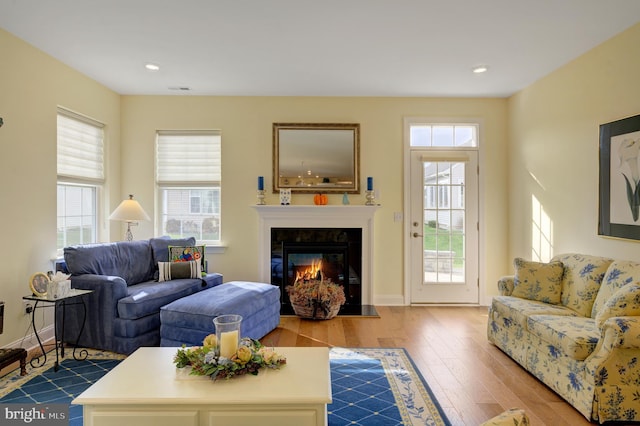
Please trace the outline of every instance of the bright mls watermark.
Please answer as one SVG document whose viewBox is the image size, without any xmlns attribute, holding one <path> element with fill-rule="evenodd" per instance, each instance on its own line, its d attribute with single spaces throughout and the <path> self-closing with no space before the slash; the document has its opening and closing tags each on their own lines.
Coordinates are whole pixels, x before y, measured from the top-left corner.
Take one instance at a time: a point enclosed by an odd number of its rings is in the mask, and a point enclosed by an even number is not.
<svg viewBox="0 0 640 426">
<path fill-rule="evenodd" d="M 69 419 L 69 404 L 0 404 L 0 426 L 8 425 L 31 424 L 42 426 L 67 426 Z"/>
</svg>

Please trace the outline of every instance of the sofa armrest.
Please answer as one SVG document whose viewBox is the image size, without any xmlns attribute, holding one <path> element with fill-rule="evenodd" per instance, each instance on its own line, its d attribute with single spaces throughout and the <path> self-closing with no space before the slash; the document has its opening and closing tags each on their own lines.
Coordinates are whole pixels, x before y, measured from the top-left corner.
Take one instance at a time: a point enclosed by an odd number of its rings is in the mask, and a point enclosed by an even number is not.
<svg viewBox="0 0 640 426">
<path fill-rule="evenodd" d="M 501 277 L 498 281 L 498 289 L 501 296 L 510 296 L 514 289 L 514 284 L 515 276 L 511 275 L 509 276 L 505 276 Z"/>
<path fill-rule="evenodd" d="M 72 288 L 87 290 L 92 290 L 96 296 L 98 296 L 101 300 L 101 304 L 113 304 L 114 308 L 117 304 L 117 301 L 127 295 L 127 285 L 124 279 L 120 277 L 113 276 L 86 274 L 71 277 L 71 284 Z"/>
<path fill-rule="evenodd" d="M 596 378 L 596 382 L 608 380 L 603 376 L 622 375 L 629 377 L 640 377 L 640 365 L 637 361 L 640 356 L 640 316 L 625 316 L 623 317 L 613 317 L 606 320 L 603 326 L 600 339 L 592 354 L 584 361 L 588 373 Z"/>
<path fill-rule="evenodd" d="M 79 289 L 90 290 L 94 292 L 82 297 L 86 308 L 86 318 L 85 322 L 85 309 L 80 305 L 70 305 L 65 308 L 64 323 L 64 337 L 66 342 L 75 343 L 79 335 L 80 337 L 79 345 L 87 347 L 102 349 L 113 347 L 114 323 L 117 316 L 117 309 L 118 301 L 127 295 L 127 285 L 123 278 L 114 276 L 86 274 L 71 276 L 71 287 Z M 61 322 L 62 318 L 58 318 L 57 322 Z"/>
</svg>

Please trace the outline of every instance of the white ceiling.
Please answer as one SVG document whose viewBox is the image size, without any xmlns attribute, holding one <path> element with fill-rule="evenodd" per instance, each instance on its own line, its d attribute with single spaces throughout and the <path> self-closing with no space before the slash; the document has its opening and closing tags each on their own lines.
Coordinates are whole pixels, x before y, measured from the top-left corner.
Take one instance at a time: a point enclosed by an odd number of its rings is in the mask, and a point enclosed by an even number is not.
<svg viewBox="0 0 640 426">
<path fill-rule="evenodd" d="M 504 97 L 522 89 L 611 37 L 640 21 L 640 0 L 259 0 L 0 0 L 0 27 L 121 94 L 261 95 L 272 96 L 435 96 Z M 476 64 L 488 64 L 489 72 L 477 76 L 470 71 Z M 154 73 L 144 70 L 147 62 L 157 63 L 162 68 Z M 174 90 L 186 86 L 190 91 Z"/>
</svg>

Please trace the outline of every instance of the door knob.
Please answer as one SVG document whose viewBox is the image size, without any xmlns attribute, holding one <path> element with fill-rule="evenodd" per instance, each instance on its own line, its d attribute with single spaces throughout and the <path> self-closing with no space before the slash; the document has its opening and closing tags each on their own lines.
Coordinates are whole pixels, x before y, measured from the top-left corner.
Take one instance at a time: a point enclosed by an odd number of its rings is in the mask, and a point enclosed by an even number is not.
<svg viewBox="0 0 640 426">
<path fill-rule="evenodd" d="M 415 232 L 411 235 L 415 238 L 421 237 L 424 235 L 421 235 L 416 232 Z"/>
</svg>

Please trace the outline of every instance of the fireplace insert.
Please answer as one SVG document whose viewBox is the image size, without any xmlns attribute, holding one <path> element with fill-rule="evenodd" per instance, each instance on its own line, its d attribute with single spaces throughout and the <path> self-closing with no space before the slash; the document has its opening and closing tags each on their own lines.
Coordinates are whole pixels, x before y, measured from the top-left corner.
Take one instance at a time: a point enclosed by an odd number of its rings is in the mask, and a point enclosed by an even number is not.
<svg viewBox="0 0 640 426">
<path fill-rule="evenodd" d="M 271 260 L 272 270 L 271 278 L 272 284 L 280 286 L 281 294 L 281 314 L 293 314 L 293 309 L 290 303 L 286 287 L 292 284 L 306 274 L 311 279 L 320 279 L 321 275 L 325 279 L 342 286 L 345 293 L 346 301 L 340 310 L 339 314 L 360 314 L 362 306 L 361 287 L 361 267 L 362 257 L 360 229 L 307 229 L 279 228 L 272 230 L 272 256 Z"/>
</svg>

